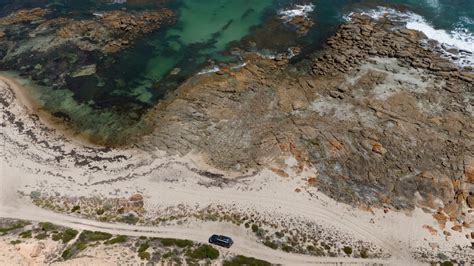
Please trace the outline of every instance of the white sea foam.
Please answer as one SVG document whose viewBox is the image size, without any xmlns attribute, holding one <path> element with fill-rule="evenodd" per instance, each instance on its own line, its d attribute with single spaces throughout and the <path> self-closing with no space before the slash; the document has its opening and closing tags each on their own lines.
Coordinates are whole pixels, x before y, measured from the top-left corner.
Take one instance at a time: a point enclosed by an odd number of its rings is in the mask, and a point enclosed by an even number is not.
<svg viewBox="0 0 474 266">
<path fill-rule="evenodd" d="M 201 75 L 213 73 L 219 72 L 221 69 L 221 68 L 217 66 L 213 66 L 213 67 L 205 69 L 197 73 L 197 75 Z M 249 62 L 242 62 L 242 63 L 235 65 L 231 67 L 230 68 L 230 69 L 235 70 L 245 67 L 248 63 Z"/>
<path fill-rule="evenodd" d="M 440 10 L 441 12 L 441 6 L 439 0 L 425 0 L 425 3 L 431 7 L 432 8 L 439 12 Z"/>
<path fill-rule="evenodd" d="M 203 70 L 197 73 L 198 75 L 202 75 L 211 73 L 215 73 L 220 71 L 220 68 L 217 66 L 213 66 L 212 68 L 206 69 Z"/>
<path fill-rule="evenodd" d="M 310 13 L 314 11 L 314 7 L 316 7 L 312 4 L 307 4 L 305 5 L 295 5 L 287 9 L 280 10 L 278 13 L 279 14 L 281 19 L 288 21 L 294 18 L 295 17 L 300 16 L 307 17 Z"/>
<path fill-rule="evenodd" d="M 405 23 L 406 28 L 419 31 L 425 34 L 428 39 L 435 40 L 438 44 L 436 48 L 442 53 L 444 57 L 448 58 L 461 66 L 467 66 L 474 67 L 474 34 L 465 29 L 460 26 L 451 31 L 441 29 L 437 29 L 429 23 L 426 19 L 419 15 L 412 12 L 401 12 L 393 9 L 382 7 L 376 9 L 359 13 L 368 15 L 375 19 L 386 17 L 394 21 Z M 350 20 L 351 14 L 350 14 L 344 18 Z M 461 20 L 457 25 L 461 25 L 462 19 Z"/>
<path fill-rule="evenodd" d="M 248 63 L 249 62 L 244 62 L 242 63 L 241 63 L 231 67 L 232 71 L 233 70 L 239 69 L 245 67 Z"/>
</svg>

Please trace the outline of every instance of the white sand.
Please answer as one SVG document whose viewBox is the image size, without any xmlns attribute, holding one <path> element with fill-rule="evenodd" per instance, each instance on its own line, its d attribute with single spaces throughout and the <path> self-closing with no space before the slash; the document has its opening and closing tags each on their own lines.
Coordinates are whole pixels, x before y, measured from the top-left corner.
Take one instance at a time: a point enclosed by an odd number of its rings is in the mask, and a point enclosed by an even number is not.
<svg viewBox="0 0 474 266">
<path fill-rule="evenodd" d="M 359 260 L 350 258 L 325 258 L 302 256 L 273 250 L 262 245 L 251 232 L 228 223 L 200 222 L 196 221 L 178 226 L 143 227 L 100 223 L 50 212 L 31 206 L 28 197 L 21 198 L 17 192 L 40 191 L 51 195 L 82 196 L 127 196 L 140 191 L 145 197 L 146 208 L 150 211 L 183 204 L 202 208 L 210 204 L 225 206 L 230 209 L 242 211 L 254 210 L 271 219 L 282 217 L 306 220 L 343 234 L 352 239 L 366 241 L 373 243 L 392 255 L 392 259 L 365 261 L 410 265 L 419 264 L 411 259 L 411 252 L 420 247 L 430 249 L 429 243 L 438 243 L 439 249 L 432 252 L 450 253 L 456 245 L 470 246 L 470 241 L 462 234 L 453 232 L 448 242 L 439 230 L 438 235 L 431 235 L 422 225 L 438 227 L 431 215 L 418 209 L 408 215 L 391 211 L 386 214 L 381 210 L 374 210 L 374 214 L 339 203 L 318 192 L 316 188 L 307 186 L 302 179 L 318 175 L 313 170 L 307 169 L 299 175 L 288 169 L 291 178 L 283 178 L 269 170 L 263 171 L 255 176 L 241 179 L 238 184 L 220 187 L 199 185 L 213 181 L 195 173 L 192 168 L 218 173 L 219 171 L 206 166 L 197 154 L 182 157 L 170 156 L 159 150 L 145 152 L 138 149 L 116 150 L 106 152 L 85 148 L 80 142 L 72 141 L 56 131 L 40 131 L 45 128 L 43 122 L 32 119 L 28 114 L 32 112 L 19 86 L 3 77 L 0 81 L 0 95 L 12 95 L 6 85 L 6 81 L 17 95 L 8 108 L 23 124 L 24 128 L 35 130 L 42 139 L 68 153 L 74 150 L 76 154 L 110 158 L 121 155 L 126 156 L 126 160 L 111 162 L 103 161 L 91 162 L 90 167 L 76 165 L 71 157 L 57 161 L 58 152 L 45 148 L 45 144 L 32 143 L 26 134 L 20 134 L 9 122 L 2 128 L 0 158 L 0 216 L 52 222 L 76 228 L 101 230 L 113 233 L 181 238 L 205 242 L 210 234 L 215 232 L 230 235 L 237 241 L 231 252 L 288 265 L 297 265 L 330 262 L 363 263 Z M 295 188 L 299 188 L 304 192 L 296 193 Z"/>
</svg>

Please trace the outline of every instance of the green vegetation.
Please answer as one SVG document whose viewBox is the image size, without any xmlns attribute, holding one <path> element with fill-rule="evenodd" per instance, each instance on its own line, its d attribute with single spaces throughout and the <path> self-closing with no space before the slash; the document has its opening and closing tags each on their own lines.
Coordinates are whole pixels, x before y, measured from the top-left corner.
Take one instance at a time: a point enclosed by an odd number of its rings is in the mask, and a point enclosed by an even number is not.
<svg viewBox="0 0 474 266">
<path fill-rule="evenodd" d="M 253 232 L 256 233 L 257 233 L 257 232 L 259 228 L 256 224 L 252 224 L 252 226 L 251 227 Z"/>
<path fill-rule="evenodd" d="M 50 236 L 46 233 L 39 233 L 41 234 L 37 234 L 35 237 L 35 239 L 42 240 L 43 240 L 49 237 Z"/>
<path fill-rule="evenodd" d="M 165 246 L 176 246 L 181 248 L 194 246 L 193 245 L 193 241 L 188 240 L 184 240 L 168 238 L 160 238 L 159 241 Z"/>
<path fill-rule="evenodd" d="M 150 260 L 151 256 L 149 252 L 147 252 L 150 246 L 148 241 L 142 242 L 140 242 L 147 238 L 146 237 L 142 238 L 141 236 L 139 241 L 136 244 L 137 247 L 138 245 L 138 250 L 137 250 L 139 258 L 143 260 Z"/>
<path fill-rule="evenodd" d="M 31 238 L 32 236 L 32 231 L 30 230 L 26 230 L 28 231 L 25 231 L 21 233 L 20 234 L 21 237 L 24 238 Z"/>
<path fill-rule="evenodd" d="M 368 252 L 368 250 L 364 248 L 364 249 L 361 250 L 360 253 L 361 258 L 367 258 L 369 257 Z"/>
<path fill-rule="evenodd" d="M 53 234 L 52 236 L 52 240 L 54 241 L 58 241 L 62 239 L 63 235 L 63 233 L 61 232 L 59 233 Z"/>
<path fill-rule="evenodd" d="M 129 224 L 136 224 L 139 220 L 139 218 L 132 214 L 128 214 L 126 215 L 125 215 L 120 218 L 119 219 L 120 222 L 123 222 Z"/>
<path fill-rule="evenodd" d="M 94 231 L 83 231 L 79 237 L 80 241 L 83 242 L 89 242 L 96 241 L 107 240 L 111 238 L 112 236 L 111 234 L 102 232 Z"/>
<path fill-rule="evenodd" d="M 19 221 L 12 225 L 4 228 L 0 227 L 0 235 L 4 235 L 9 232 L 14 230 L 22 228 L 30 223 L 22 221 Z"/>
<path fill-rule="evenodd" d="M 52 231 L 57 230 L 57 226 L 53 225 L 52 223 L 46 222 L 43 222 L 39 223 L 39 225 L 41 229 L 41 230 L 46 231 Z"/>
<path fill-rule="evenodd" d="M 205 244 L 192 251 L 188 252 L 188 256 L 193 259 L 198 259 L 200 260 L 205 259 L 209 259 L 213 260 L 218 258 L 219 256 L 219 251 L 210 245 Z"/>
<path fill-rule="evenodd" d="M 441 266 L 453 266 L 454 264 L 450 261 L 445 261 L 441 263 Z"/>
<path fill-rule="evenodd" d="M 323 242 L 321 242 L 321 245 L 324 249 L 329 251 L 331 248 L 330 246 Z"/>
<path fill-rule="evenodd" d="M 276 237 L 280 238 L 284 237 L 284 233 L 282 232 L 277 232 L 279 231 L 275 232 Z"/>
<path fill-rule="evenodd" d="M 126 236 L 121 235 L 104 242 L 104 244 L 111 245 L 119 243 L 125 243 L 128 239 L 128 237 Z"/>
<path fill-rule="evenodd" d="M 72 257 L 79 252 L 86 249 L 90 242 L 102 241 L 110 239 L 112 235 L 108 233 L 93 231 L 83 231 L 79 236 L 77 241 L 72 245 L 70 249 L 65 250 L 62 255 L 62 259 L 66 260 Z M 54 239 L 62 239 L 65 244 L 75 238 L 78 233 L 76 230 L 68 229 L 61 234 L 53 236 Z"/>
<path fill-rule="evenodd" d="M 223 265 L 226 266 L 238 266 L 243 265 L 262 266 L 269 266 L 272 264 L 266 261 L 265 261 L 250 257 L 247 257 L 239 255 L 239 256 L 234 257 L 233 259 L 229 261 L 225 261 Z"/>
<path fill-rule="evenodd" d="M 67 229 L 63 232 L 59 232 L 55 234 L 52 235 L 52 240 L 57 241 L 62 240 L 63 243 L 67 243 L 73 239 L 75 238 L 78 233 L 79 232 L 73 229 Z"/>
<path fill-rule="evenodd" d="M 22 242 L 21 240 L 12 240 L 11 242 L 10 240 L 10 244 L 14 245 L 18 244 Z"/>
<path fill-rule="evenodd" d="M 75 238 L 78 233 L 79 232 L 73 229 L 66 229 L 63 233 L 61 238 L 63 242 L 63 243 L 67 243 L 73 239 Z"/>
<path fill-rule="evenodd" d="M 276 250 L 278 248 L 278 244 L 274 242 L 270 241 L 266 241 L 265 240 L 264 245 Z"/>
<path fill-rule="evenodd" d="M 139 255 L 140 259 L 145 260 L 150 260 L 151 255 L 150 254 L 150 253 L 143 251 L 144 252 L 139 252 L 138 257 Z"/>
<path fill-rule="evenodd" d="M 282 250 L 286 252 L 288 252 L 288 253 L 293 251 L 293 248 L 291 246 L 284 244 L 282 246 Z"/>
<path fill-rule="evenodd" d="M 176 254 L 175 253 L 170 251 L 171 252 L 168 252 L 164 254 L 163 253 L 163 258 L 167 259 L 168 258 L 172 257 Z"/>
<path fill-rule="evenodd" d="M 351 247 L 345 246 L 343 249 L 344 253 L 348 255 L 351 255 L 353 251 Z"/>
<path fill-rule="evenodd" d="M 61 256 L 64 260 L 70 259 L 68 258 L 72 257 L 72 254 L 71 249 L 65 249 Z"/>
<path fill-rule="evenodd" d="M 141 243 L 138 250 L 138 253 L 144 252 L 145 251 L 150 247 L 148 242 L 143 242 L 145 243 Z"/>
<path fill-rule="evenodd" d="M 71 209 L 71 213 L 72 211 L 73 213 L 80 210 L 80 206 L 78 205 L 77 205 L 73 206 L 73 208 Z"/>
<path fill-rule="evenodd" d="M 86 249 L 87 247 L 87 243 L 82 242 L 78 242 L 75 246 L 78 251 L 81 251 Z"/>
</svg>

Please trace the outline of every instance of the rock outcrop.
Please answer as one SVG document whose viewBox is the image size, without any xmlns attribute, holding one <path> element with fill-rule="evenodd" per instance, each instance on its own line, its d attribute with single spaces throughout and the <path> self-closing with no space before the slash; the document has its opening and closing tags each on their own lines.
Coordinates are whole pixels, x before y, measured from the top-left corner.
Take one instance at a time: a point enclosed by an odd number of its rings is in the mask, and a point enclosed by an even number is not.
<svg viewBox="0 0 474 266">
<path fill-rule="evenodd" d="M 377 21 L 365 16 L 355 16 L 352 22 L 342 25 L 337 34 L 328 41 L 328 47 L 320 54 L 314 55 L 313 65 L 308 68 L 304 62 L 299 65 L 299 73 L 288 71 L 288 61 L 264 59 L 252 54 L 243 55 L 249 64 L 241 69 L 213 75 L 195 76 L 179 88 L 176 98 L 159 104 L 147 117 L 156 124 L 154 132 L 144 143 L 182 154 L 197 150 L 207 157 L 209 163 L 219 168 L 245 172 L 255 168 L 271 167 L 278 170 L 291 167 L 298 171 L 307 168 L 317 169 L 319 176 L 313 178 L 318 187 L 332 197 L 353 204 L 364 204 L 401 209 L 412 208 L 416 205 L 445 213 L 450 218 L 472 223 L 466 209 L 472 206 L 472 185 L 469 165 L 465 165 L 466 157 L 473 157 L 473 118 L 469 96 L 473 91 L 473 84 L 469 80 L 469 74 L 422 46 L 420 42 L 423 37 L 419 32 L 398 28 L 385 19 Z M 295 157 L 299 163 L 295 166 L 287 165 L 284 158 Z M 284 176 L 291 178 L 284 170 Z"/>
</svg>

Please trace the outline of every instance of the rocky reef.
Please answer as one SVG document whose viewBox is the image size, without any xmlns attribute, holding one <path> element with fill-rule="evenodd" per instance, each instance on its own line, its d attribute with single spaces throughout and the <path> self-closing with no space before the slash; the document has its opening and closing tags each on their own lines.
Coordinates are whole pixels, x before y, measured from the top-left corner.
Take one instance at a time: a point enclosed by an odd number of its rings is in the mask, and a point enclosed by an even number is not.
<svg viewBox="0 0 474 266">
<path fill-rule="evenodd" d="M 162 9 L 146 11 L 130 11 L 116 10 L 93 14 L 93 18 L 72 18 L 61 16 L 42 8 L 36 8 L 29 10 L 20 10 L 0 19 L 0 29 L 2 41 L 0 48 L 2 52 L 1 61 L 2 68 L 20 71 L 21 74 L 34 76 L 46 71 L 43 67 L 35 67 L 32 62 L 43 62 L 43 65 L 51 65 L 55 71 L 59 70 L 65 76 L 81 68 L 85 62 L 79 59 L 92 55 L 86 53 L 100 53 L 104 54 L 115 53 L 130 46 L 136 39 L 148 33 L 158 30 L 164 24 L 168 24 L 174 22 L 174 15 L 172 11 L 167 9 Z M 52 56 L 52 52 L 74 50 L 76 56 L 60 63 L 56 62 L 59 58 Z M 65 84 L 56 79 L 47 83 L 56 85 Z"/>
<path fill-rule="evenodd" d="M 147 117 L 156 124 L 153 134 L 147 137 L 144 145 L 152 145 L 171 152 L 185 154 L 192 151 L 202 152 L 209 163 L 219 168 L 243 172 L 257 168 L 270 167 L 284 178 L 290 176 L 283 169 L 291 166 L 296 169 L 315 168 L 320 173 L 311 180 L 323 191 L 334 198 L 351 204 L 403 209 L 419 206 L 436 211 L 435 216 L 455 220 L 459 225 L 468 227 L 472 224 L 473 178 L 473 122 L 472 98 L 474 75 L 467 69 L 461 69 L 422 45 L 423 36 L 419 32 L 401 28 L 386 19 L 374 20 L 367 16 L 355 15 L 350 22 L 343 24 L 335 36 L 329 39 L 325 50 L 312 55 L 312 59 L 289 64 L 287 60 L 262 58 L 254 54 L 243 54 L 248 63 L 244 68 L 217 75 L 196 76 L 190 79 L 178 89 L 178 95 L 172 100 L 158 104 Z M 286 159 L 289 155 L 297 161 L 292 165 Z"/>
<path fill-rule="evenodd" d="M 73 12 L 65 14 L 53 9 L 35 8 L 33 9 L 16 11 L 0 19 L 0 71 L 12 71 L 42 87 L 37 89 L 39 101 L 45 103 L 44 108 L 55 116 L 59 121 L 70 122 L 70 127 L 77 132 L 91 131 L 95 142 L 102 144 L 112 144 L 108 133 L 100 133 L 108 130 L 96 130 L 94 125 L 110 122 L 109 131 L 116 132 L 123 128 L 129 128 L 136 132 L 144 131 L 137 118 L 143 111 L 147 104 L 124 92 L 116 94 L 116 90 L 124 89 L 128 84 L 114 74 L 114 67 L 120 58 L 120 54 L 148 35 L 175 21 L 174 14 L 171 10 L 162 8 L 137 11 L 121 10 L 104 11 L 94 13 L 87 11 L 77 14 Z M 47 104 L 55 101 L 69 102 L 67 104 Z M 89 123 L 91 117 L 97 118 L 96 122 Z M 127 139 L 132 134 L 125 134 Z"/>
</svg>

